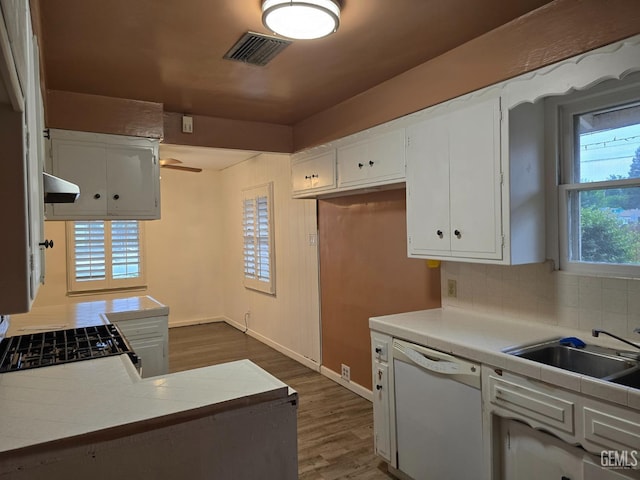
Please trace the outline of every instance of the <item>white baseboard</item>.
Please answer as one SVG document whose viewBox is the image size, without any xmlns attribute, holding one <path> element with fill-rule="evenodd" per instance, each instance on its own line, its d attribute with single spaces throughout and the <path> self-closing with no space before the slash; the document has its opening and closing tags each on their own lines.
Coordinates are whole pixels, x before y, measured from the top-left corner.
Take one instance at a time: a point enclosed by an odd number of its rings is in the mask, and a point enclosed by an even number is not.
<svg viewBox="0 0 640 480">
<path fill-rule="evenodd" d="M 315 371 L 320 371 L 320 365 L 316 362 L 293 351 L 252 330 L 251 328 L 247 329 L 245 325 L 234 320 L 228 317 L 222 317 L 223 321 L 245 333 L 285 355 Z"/>
<path fill-rule="evenodd" d="M 330 379 L 355 393 L 364 398 L 372 402 L 373 398 L 372 391 L 354 382 L 349 382 L 343 379 L 341 375 L 331 370 L 324 366 L 321 366 L 320 373 Z"/>
<path fill-rule="evenodd" d="M 226 318 L 223 316 L 214 317 L 201 319 L 194 319 L 174 321 L 170 321 L 168 326 L 170 328 L 188 326 L 220 322 L 225 322 Z"/>
</svg>

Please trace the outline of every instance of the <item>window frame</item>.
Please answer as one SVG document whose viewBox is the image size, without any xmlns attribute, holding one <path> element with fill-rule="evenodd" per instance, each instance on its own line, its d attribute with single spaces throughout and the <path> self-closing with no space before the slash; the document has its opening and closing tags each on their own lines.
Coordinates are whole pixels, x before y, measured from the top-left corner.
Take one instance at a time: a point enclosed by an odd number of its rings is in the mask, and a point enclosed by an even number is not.
<svg viewBox="0 0 640 480">
<path fill-rule="evenodd" d="M 640 277 L 640 265 L 610 264 L 570 260 L 570 198 L 571 193 L 584 191 L 635 186 L 640 187 L 640 178 L 632 179 L 610 180 L 582 183 L 574 178 L 576 160 L 574 156 L 576 143 L 574 116 L 600 110 L 612 109 L 622 106 L 640 103 L 640 75 L 635 74 L 624 80 L 609 80 L 588 90 L 576 92 L 562 97 L 555 97 L 547 100 L 547 132 L 553 151 L 548 151 L 548 159 L 555 161 L 551 169 L 554 176 L 554 194 L 548 197 L 552 212 L 551 216 L 556 228 L 549 229 L 555 240 L 548 243 L 553 246 L 552 255 L 562 271 L 575 274 L 632 278 Z"/>
<path fill-rule="evenodd" d="M 67 295 L 78 295 L 104 292 L 128 290 L 139 290 L 147 288 L 146 275 L 146 255 L 144 222 L 138 220 L 139 256 L 139 262 L 140 275 L 134 278 L 112 279 L 113 260 L 112 254 L 113 244 L 111 226 L 111 221 L 123 221 L 127 219 L 115 219 L 111 220 L 77 220 L 81 222 L 103 221 L 105 225 L 105 279 L 80 281 L 76 280 L 75 261 L 75 221 L 65 221 L 67 260 Z"/>
<path fill-rule="evenodd" d="M 275 252 L 273 190 L 273 181 L 263 184 L 242 189 L 241 209 L 242 249 L 242 266 L 243 284 L 245 288 L 276 296 Z M 247 221 L 246 216 L 245 204 L 247 200 L 254 200 L 257 204 L 257 198 L 266 196 L 267 211 L 268 219 L 268 253 L 269 277 L 268 281 L 261 280 L 258 276 L 248 276 L 246 267 L 247 261 L 247 257 L 245 251 L 247 247 L 245 226 Z M 255 247 L 259 243 L 255 241 L 260 235 L 254 235 L 254 254 L 257 259 L 260 257 L 260 249 Z M 260 263 L 258 259 L 254 263 Z"/>
</svg>

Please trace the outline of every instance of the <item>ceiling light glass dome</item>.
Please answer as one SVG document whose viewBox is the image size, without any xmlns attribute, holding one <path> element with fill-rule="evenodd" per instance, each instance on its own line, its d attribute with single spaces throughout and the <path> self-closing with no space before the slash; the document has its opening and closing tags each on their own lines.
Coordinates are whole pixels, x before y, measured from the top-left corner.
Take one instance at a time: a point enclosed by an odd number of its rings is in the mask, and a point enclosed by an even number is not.
<svg viewBox="0 0 640 480">
<path fill-rule="evenodd" d="M 297 39 L 311 39 L 324 37 L 336 31 L 339 25 L 340 15 L 340 7 L 336 0 L 263 0 L 262 7 L 262 19 L 265 26 L 274 32 L 288 38 Z"/>
</svg>

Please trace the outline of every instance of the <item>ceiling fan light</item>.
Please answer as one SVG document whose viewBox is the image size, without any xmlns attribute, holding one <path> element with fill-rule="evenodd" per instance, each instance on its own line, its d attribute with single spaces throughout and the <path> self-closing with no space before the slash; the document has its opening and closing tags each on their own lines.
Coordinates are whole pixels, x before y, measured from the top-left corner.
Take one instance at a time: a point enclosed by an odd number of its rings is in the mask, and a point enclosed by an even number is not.
<svg viewBox="0 0 640 480">
<path fill-rule="evenodd" d="M 299 39 L 312 39 L 324 37 L 336 31 L 339 25 L 340 15 L 340 7 L 336 0 L 263 0 L 262 7 L 262 17 L 264 25 L 274 32 L 288 38 Z"/>
</svg>

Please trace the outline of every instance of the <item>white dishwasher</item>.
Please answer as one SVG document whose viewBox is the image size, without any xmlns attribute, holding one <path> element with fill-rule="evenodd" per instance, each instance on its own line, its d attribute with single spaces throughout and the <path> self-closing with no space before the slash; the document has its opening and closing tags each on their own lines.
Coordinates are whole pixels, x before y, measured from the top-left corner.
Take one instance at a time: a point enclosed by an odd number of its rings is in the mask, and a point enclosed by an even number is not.
<svg viewBox="0 0 640 480">
<path fill-rule="evenodd" d="M 478 480 L 486 477 L 483 465 L 482 416 L 480 381 L 480 365 L 434 350 L 394 338 L 392 356 L 395 393 L 395 409 L 397 460 L 398 470 L 416 480 Z"/>
</svg>

